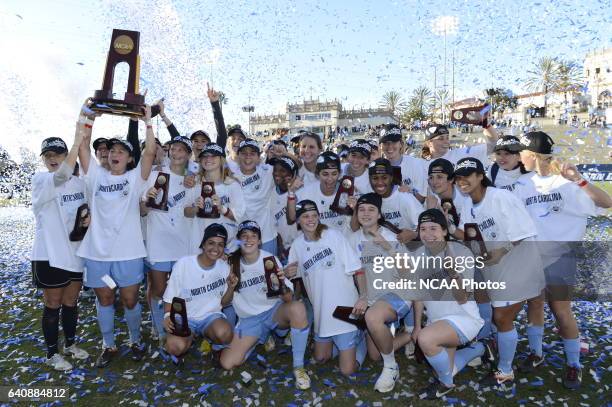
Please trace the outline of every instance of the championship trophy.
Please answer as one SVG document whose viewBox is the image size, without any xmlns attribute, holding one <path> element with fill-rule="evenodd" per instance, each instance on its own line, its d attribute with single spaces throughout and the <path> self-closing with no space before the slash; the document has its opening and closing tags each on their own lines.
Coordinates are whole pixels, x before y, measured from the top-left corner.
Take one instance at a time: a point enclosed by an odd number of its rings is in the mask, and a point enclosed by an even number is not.
<svg viewBox="0 0 612 407">
<path fill-rule="evenodd" d="M 491 110 L 491 106 L 488 104 L 484 104 L 484 105 L 472 107 L 456 109 L 451 111 L 451 120 L 456 122 L 468 124 L 479 125 L 486 127 L 487 123 L 487 113 Z"/>
<path fill-rule="evenodd" d="M 400 234 L 401 233 L 401 229 L 390 222 L 386 220 L 382 219 L 380 220 L 379 221 L 379 225 L 388 229 L 392 232 L 396 234 Z"/>
<path fill-rule="evenodd" d="M 139 49 L 139 32 L 115 29 L 113 31 L 104 74 L 102 89 L 95 91 L 90 109 L 97 112 L 118 115 L 137 117 L 144 116 L 145 101 L 145 97 L 139 93 L 140 60 L 138 55 Z M 124 62 L 128 64 L 129 70 L 127 89 L 122 99 L 115 98 L 113 92 L 113 86 L 115 69 L 118 64 Z"/>
<path fill-rule="evenodd" d="M 353 211 L 348 205 L 348 198 L 354 195 L 354 178 L 351 176 L 343 176 L 339 186 L 334 200 L 330 208 L 334 211 L 343 215 L 352 215 Z"/>
<path fill-rule="evenodd" d="M 475 254 L 479 254 L 486 259 L 489 255 L 487 250 L 481 233 L 476 223 L 466 223 L 464 226 L 464 240 L 466 244 Z"/>
<path fill-rule="evenodd" d="M 332 314 L 334 318 L 350 323 L 356 326 L 362 330 L 366 330 L 367 326 L 364 318 L 357 316 L 352 313 L 353 307 L 345 306 L 337 306 Z"/>
<path fill-rule="evenodd" d="M 402 176 L 401 167 L 397 166 L 393 166 L 392 168 L 393 172 L 392 178 L 393 178 L 392 184 L 395 185 L 401 186 L 403 182 Z"/>
<path fill-rule="evenodd" d="M 69 241 L 81 241 L 84 237 L 89 227 L 82 225 L 87 217 L 90 216 L 90 211 L 88 206 L 89 205 L 85 203 L 78 207 L 76 214 L 75 220 L 75 224 L 73 229 L 69 235 Z"/>
<path fill-rule="evenodd" d="M 170 319 L 174 326 L 174 330 L 172 333 L 173 335 L 183 337 L 189 337 L 191 333 L 188 323 L 185 300 L 178 297 L 174 297 L 171 304 Z"/>
<path fill-rule="evenodd" d="M 198 210 L 197 216 L 201 218 L 220 218 L 219 208 L 214 204 L 212 198 L 215 194 L 214 182 L 203 181 L 202 183 L 201 196 L 204 201 L 204 207 Z"/>
<path fill-rule="evenodd" d="M 455 226 L 459 226 L 459 224 L 460 218 L 458 214 L 455 206 L 452 199 L 445 198 L 447 199 L 441 199 L 441 205 L 442 209 L 446 211 L 451 219 L 450 219 Z"/>
<path fill-rule="evenodd" d="M 159 172 L 157 178 L 155 182 L 154 188 L 158 191 L 156 197 L 150 197 L 146 204 L 147 207 L 163 211 L 168 211 L 168 195 L 169 179 L 170 175 L 167 173 Z M 161 189 L 161 191 L 158 190 Z"/>
<path fill-rule="evenodd" d="M 267 297 L 270 298 L 285 294 L 287 290 L 285 285 L 278 276 L 279 267 L 274 256 L 268 256 L 263 259 L 265 275 L 267 286 Z"/>
</svg>

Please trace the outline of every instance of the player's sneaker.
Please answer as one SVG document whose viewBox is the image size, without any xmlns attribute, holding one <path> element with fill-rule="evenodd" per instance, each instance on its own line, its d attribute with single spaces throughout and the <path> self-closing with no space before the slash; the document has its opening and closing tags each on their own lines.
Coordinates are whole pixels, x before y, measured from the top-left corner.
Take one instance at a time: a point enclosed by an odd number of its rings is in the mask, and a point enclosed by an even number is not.
<svg viewBox="0 0 612 407">
<path fill-rule="evenodd" d="M 519 372 L 524 373 L 531 373 L 535 371 L 538 366 L 544 362 L 544 356 L 538 356 L 534 353 L 530 353 L 527 358 L 520 363 L 518 367 Z"/>
<path fill-rule="evenodd" d="M 78 347 L 74 343 L 70 346 L 64 348 L 64 355 L 68 355 L 71 356 L 76 359 L 81 360 L 87 359 L 89 356 L 88 352 Z"/>
<path fill-rule="evenodd" d="M 275 350 L 276 346 L 276 342 L 274 337 L 271 333 L 264 344 L 264 350 L 267 352 L 271 352 Z"/>
<path fill-rule="evenodd" d="M 510 373 L 505 373 L 498 369 L 498 370 L 493 371 L 488 375 L 483 378 L 480 382 L 481 385 L 486 386 L 491 386 L 500 385 L 506 382 L 512 382 L 514 379 L 514 374 L 512 370 Z"/>
<path fill-rule="evenodd" d="M 454 385 L 449 387 L 444 384 L 438 380 L 437 380 L 419 393 L 419 397 L 422 399 L 433 400 L 439 399 L 443 397 L 452 391 L 455 387 Z"/>
<path fill-rule="evenodd" d="M 566 366 L 565 375 L 563 379 L 563 384 L 566 388 L 574 390 L 580 388 L 582 380 L 582 372 L 581 368 L 576 367 L 572 366 Z"/>
<path fill-rule="evenodd" d="M 61 371 L 67 371 L 72 369 L 73 368 L 72 364 L 64 359 L 63 356 L 58 353 L 55 353 L 51 358 L 47 358 L 45 362 L 48 366 L 51 366 L 54 370 Z"/>
<path fill-rule="evenodd" d="M 393 367 L 384 367 L 379 377 L 376 382 L 374 389 L 379 392 L 384 393 L 392 391 L 399 376 L 399 368 L 397 364 Z"/>
<path fill-rule="evenodd" d="M 311 382 L 309 377 L 306 371 L 303 367 L 299 367 L 299 368 L 294 369 L 295 384 L 297 389 L 304 390 L 309 389 L 311 385 Z"/>
<path fill-rule="evenodd" d="M 140 344 L 132 343 L 130 345 L 131 359 L 135 361 L 140 361 L 144 358 L 145 354 L 145 349 L 143 348 L 145 347 Z"/>
<path fill-rule="evenodd" d="M 404 350 L 405 356 L 409 359 L 410 359 L 414 357 L 415 349 L 415 345 L 413 341 L 411 340 L 404 346 Z"/>
<path fill-rule="evenodd" d="M 102 352 L 98 357 L 96 361 L 96 367 L 101 368 L 107 367 L 110 363 L 113 358 L 117 355 L 118 351 L 116 348 L 104 348 Z"/>
</svg>

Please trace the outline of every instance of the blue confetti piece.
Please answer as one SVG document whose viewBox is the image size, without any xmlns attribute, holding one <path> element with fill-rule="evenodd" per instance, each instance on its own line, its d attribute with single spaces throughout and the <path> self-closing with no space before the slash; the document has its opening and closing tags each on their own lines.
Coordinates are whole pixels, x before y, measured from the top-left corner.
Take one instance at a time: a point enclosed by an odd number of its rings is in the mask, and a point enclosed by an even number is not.
<svg viewBox="0 0 612 407">
<path fill-rule="evenodd" d="M 209 394 L 209 390 L 214 386 L 217 385 L 213 383 L 211 384 L 205 384 L 201 386 L 198 388 L 198 392 L 201 394 L 205 394 L 205 395 Z"/>
<path fill-rule="evenodd" d="M 544 384 L 543 380 L 536 380 L 538 381 L 534 381 L 529 384 L 532 386 L 543 386 Z"/>
</svg>

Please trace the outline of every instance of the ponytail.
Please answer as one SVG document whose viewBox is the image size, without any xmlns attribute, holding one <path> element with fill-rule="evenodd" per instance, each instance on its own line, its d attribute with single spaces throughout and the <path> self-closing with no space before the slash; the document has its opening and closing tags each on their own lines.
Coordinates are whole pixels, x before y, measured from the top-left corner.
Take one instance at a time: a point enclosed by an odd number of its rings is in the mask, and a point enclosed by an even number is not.
<svg viewBox="0 0 612 407">
<path fill-rule="evenodd" d="M 228 263 L 230 266 L 230 272 L 236 276 L 238 281 L 237 285 L 234 289 L 234 292 L 240 292 L 241 274 L 240 263 L 241 255 L 241 251 L 239 247 L 235 251 L 228 255 Z"/>
</svg>

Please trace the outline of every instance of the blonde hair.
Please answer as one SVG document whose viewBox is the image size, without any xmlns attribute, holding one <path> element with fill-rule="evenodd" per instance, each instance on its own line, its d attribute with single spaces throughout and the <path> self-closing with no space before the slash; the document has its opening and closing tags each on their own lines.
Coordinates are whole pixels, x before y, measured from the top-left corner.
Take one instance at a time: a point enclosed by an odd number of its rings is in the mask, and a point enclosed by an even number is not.
<svg viewBox="0 0 612 407">
<path fill-rule="evenodd" d="M 544 154 L 538 153 L 531 151 L 524 151 L 535 159 L 535 171 L 539 174 L 546 174 L 559 175 L 561 172 L 561 166 L 559 161 L 555 160 L 552 154 Z"/>
<path fill-rule="evenodd" d="M 221 175 L 223 183 L 228 185 L 235 181 L 238 182 L 238 179 L 234 175 L 226 164 L 226 158 L 219 156 L 220 160 L 220 167 L 222 170 L 222 175 Z M 199 180 L 204 180 L 205 171 L 202 165 L 199 164 L 198 176 Z"/>
</svg>

